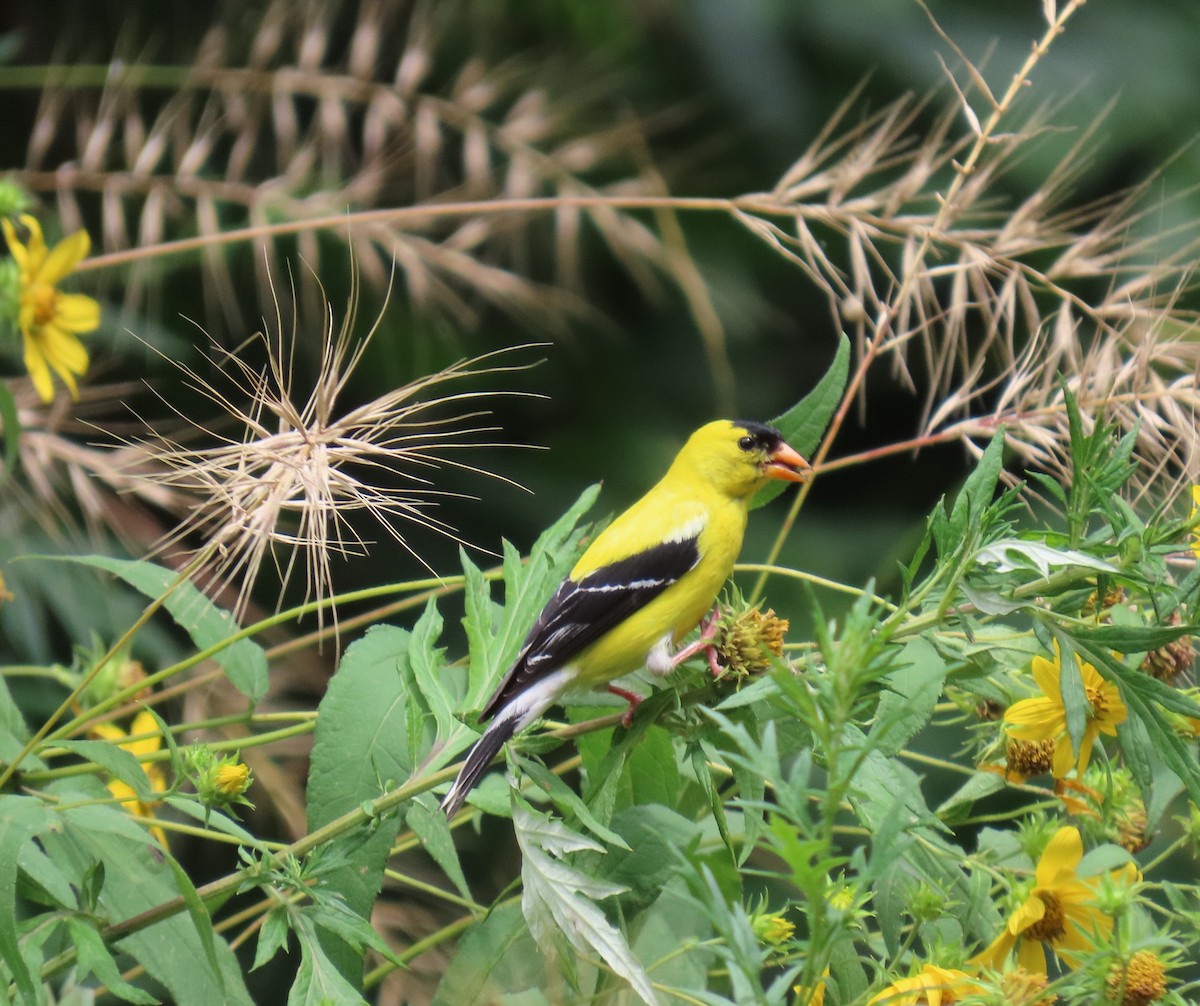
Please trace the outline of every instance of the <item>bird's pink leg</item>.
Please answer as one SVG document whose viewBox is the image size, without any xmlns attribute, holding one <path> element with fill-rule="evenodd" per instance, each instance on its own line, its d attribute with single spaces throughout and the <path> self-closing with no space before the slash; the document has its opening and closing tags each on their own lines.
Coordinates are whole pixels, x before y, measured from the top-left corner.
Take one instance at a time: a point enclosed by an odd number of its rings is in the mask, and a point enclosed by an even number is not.
<svg viewBox="0 0 1200 1006">
<path fill-rule="evenodd" d="M 645 698 L 639 694 L 610 684 L 606 688 L 611 693 L 619 696 L 627 701 L 629 705 L 622 718 L 622 726 L 628 730 L 631 726 L 635 711 Z"/>
<path fill-rule="evenodd" d="M 675 667 L 699 653 L 705 650 L 711 672 L 716 677 L 722 673 L 722 669 L 718 663 L 716 651 L 711 645 L 716 637 L 721 611 L 717 604 L 711 613 L 701 624 L 701 631 L 699 636 L 695 641 L 679 650 L 671 658 L 671 667 Z"/>
</svg>

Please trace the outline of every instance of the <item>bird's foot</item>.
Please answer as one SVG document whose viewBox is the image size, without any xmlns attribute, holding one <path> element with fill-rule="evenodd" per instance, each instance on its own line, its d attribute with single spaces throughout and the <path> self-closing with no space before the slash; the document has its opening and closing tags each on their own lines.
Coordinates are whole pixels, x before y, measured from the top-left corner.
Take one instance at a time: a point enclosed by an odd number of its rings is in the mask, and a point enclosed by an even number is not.
<svg viewBox="0 0 1200 1006">
<path fill-rule="evenodd" d="M 626 729 L 631 728 L 634 713 L 645 698 L 639 694 L 611 684 L 607 686 L 608 691 L 626 700 L 629 705 L 622 718 L 622 726 Z"/>
<path fill-rule="evenodd" d="M 712 611 L 700 624 L 700 635 L 696 640 L 676 652 L 671 659 L 671 667 L 673 668 L 701 652 L 705 652 L 709 667 L 714 677 L 718 677 L 724 672 L 718 661 L 718 654 L 713 644 L 717 635 L 721 614 L 720 605 L 715 605 Z"/>
</svg>

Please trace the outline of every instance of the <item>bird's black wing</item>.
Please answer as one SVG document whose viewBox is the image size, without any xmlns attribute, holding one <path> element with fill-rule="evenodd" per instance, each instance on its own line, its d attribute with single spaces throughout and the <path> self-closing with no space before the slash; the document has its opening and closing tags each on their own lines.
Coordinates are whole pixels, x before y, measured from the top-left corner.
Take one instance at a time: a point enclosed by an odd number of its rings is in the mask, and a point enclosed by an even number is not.
<svg viewBox="0 0 1200 1006">
<path fill-rule="evenodd" d="M 700 559 L 697 537 L 665 542 L 632 556 L 598 568 L 577 581 L 564 580 L 538 617 L 530 631 L 514 664 L 481 713 L 481 719 L 489 719 L 514 696 L 567 663 L 587 646 L 644 606 L 697 565 Z"/>
</svg>

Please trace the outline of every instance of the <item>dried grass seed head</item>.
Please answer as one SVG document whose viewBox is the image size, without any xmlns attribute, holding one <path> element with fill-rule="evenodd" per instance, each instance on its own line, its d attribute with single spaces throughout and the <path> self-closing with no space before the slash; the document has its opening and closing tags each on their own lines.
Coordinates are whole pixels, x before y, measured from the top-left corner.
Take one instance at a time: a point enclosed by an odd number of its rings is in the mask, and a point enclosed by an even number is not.
<svg viewBox="0 0 1200 1006">
<path fill-rule="evenodd" d="M 190 514 L 158 545 L 158 552 L 179 548 L 205 556 L 205 586 L 212 592 L 236 587 L 235 613 L 241 616 L 265 560 L 273 563 L 283 587 L 303 565 L 306 598 L 327 599 L 333 587 L 332 557 L 364 555 L 374 542 L 364 537 L 356 515 L 367 513 L 384 534 L 432 573 L 411 532 L 418 527 L 466 544 L 454 527 L 433 512 L 447 497 L 470 498 L 465 493 L 439 487 L 439 472 L 454 469 L 511 481 L 468 460 L 471 449 L 516 446 L 492 441 L 487 400 L 514 393 L 505 389 L 450 391 L 446 386 L 469 379 L 513 373 L 530 365 L 506 360 L 524 346 L 462 361 L 356 406 L 342 408 L 342 396 L 380 322 L 359 341 L 353 335 L 355 316 L 353 305 L 339 329 L 326 304 L 319 366 L 310 392 L 298 395 L 293 364 L 294 335 L 286 335 L 280 315 L 274 333 L 254 336 L 267 360 L 261 371 L 247 362 L 245 349 L 222 351 L 224 372 L 232 388 L 225 392 L 183 364 L 177 364 L 193 388 L 221 409 L 241 430 L 238 436 L 222 436 L 175 410 L 188 429 L 176 439 L 156 433 L 140 441 L 146 464 L 140 476 L 192 498 Z M 180 441 L 215 440 L 214 446 L 191 447 Z"/>
</svg>

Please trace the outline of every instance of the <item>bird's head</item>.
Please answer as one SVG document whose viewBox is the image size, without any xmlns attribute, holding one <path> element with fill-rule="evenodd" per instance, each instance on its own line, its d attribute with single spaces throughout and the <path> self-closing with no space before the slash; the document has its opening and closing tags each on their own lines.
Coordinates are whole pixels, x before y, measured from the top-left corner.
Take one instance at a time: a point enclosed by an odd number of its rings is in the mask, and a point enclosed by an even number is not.
<svg viewBox="0 0 1200 1006">
<path fill-rule="evenodd" d="M 767 425 L 747 420 L 720 420 L 705 425 L 692 434 L 676 459 L 676 464 L 684 466 L 692 475 L 705 479 L 735 499 L 749 497 L 771 479 L 799 482 L 808 481 L 812 471 L 807 461 L 784 441 L 779 431 Z"/>
</svg>

